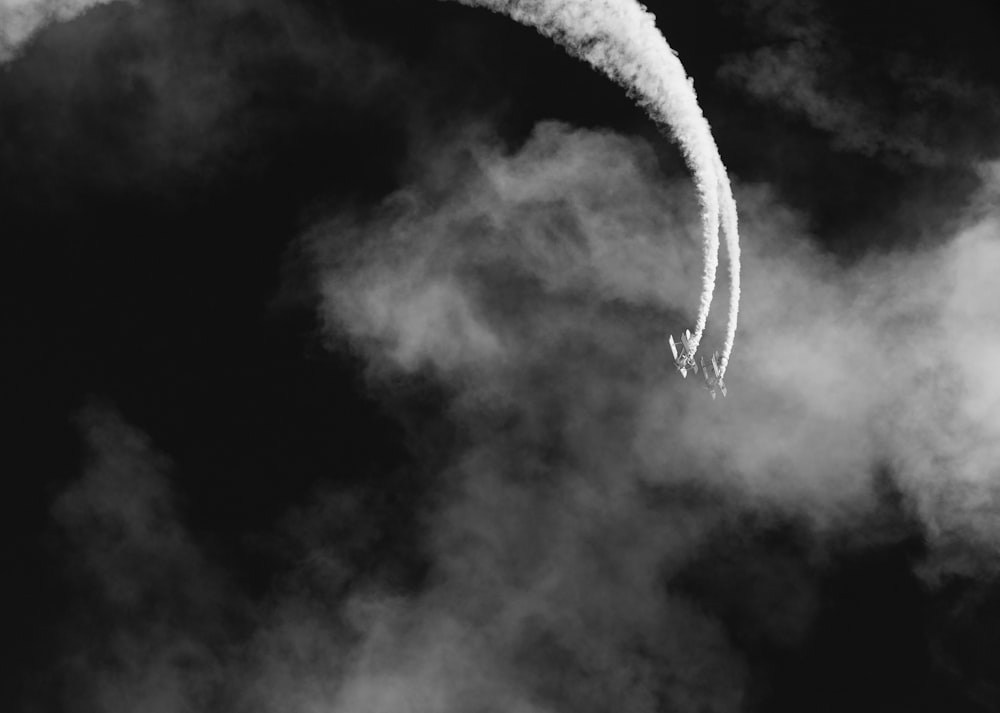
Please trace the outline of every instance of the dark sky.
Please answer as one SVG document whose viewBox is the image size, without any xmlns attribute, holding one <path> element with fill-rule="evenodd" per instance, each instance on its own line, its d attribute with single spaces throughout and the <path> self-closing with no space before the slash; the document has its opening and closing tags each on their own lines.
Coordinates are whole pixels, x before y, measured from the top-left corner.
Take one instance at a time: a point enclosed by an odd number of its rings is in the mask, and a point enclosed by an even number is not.
<svg viewBox="0 0 1000 713">
<path fill-rule="evenodd" d="M 694 317 L 701 257 L 692 180 L 677 148 L 621 88 L 534 31 L 486 10 L 437 0 L 143 0 L 107 3 L 41 26 L 0 64 L 0 192 L 4 354 L 2 397 L 11 425 L 4 453 L 1 709 L 31 712 L 330 711 L 334 713 L 637 711 L 1000 711 L 1000 378 L 1000 93 L 1000 6 L 988 1 L 713 0 L 646 3 L 693 80 L 741 206 L 744 295 L 727 399 L 715 402 L 673 372 L 665 340 Z M 720 339 L 727 283 L 720 277 L 708 341 Z"/>
</svg>

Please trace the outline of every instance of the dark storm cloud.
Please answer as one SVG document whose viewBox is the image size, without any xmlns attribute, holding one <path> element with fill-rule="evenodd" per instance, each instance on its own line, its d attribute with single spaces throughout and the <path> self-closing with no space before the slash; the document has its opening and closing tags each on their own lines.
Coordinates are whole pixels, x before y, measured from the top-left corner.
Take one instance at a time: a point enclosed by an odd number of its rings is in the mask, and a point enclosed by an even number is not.
<svg viewBox="0 0 1000 713">
<path fill-rule="evenodd" d="M 730 56 L 720 68 L 721 76 L 733 86 L 761 100 L 774 103 L 831 135 L 835 148 L 890 159 L 901 158 L 922 165 L 957 165 L 998 155 L 1000 143 L 996 127 L 1000 118 L 1000 92 L 996 84 L 977 77 L 951 55 L 932 56 L 925 46 L 905 40 L 913 34 L 911 21 L 933 23 L 936 17 L 921 5 L 873 10 L 851 19 L 851 12 L 819 1 L 756 0 L 741 5 L 751 32 L 759 36 L 760 49 Z M 923 30 L 933 35 L 933 27 Z"/>
</svg>

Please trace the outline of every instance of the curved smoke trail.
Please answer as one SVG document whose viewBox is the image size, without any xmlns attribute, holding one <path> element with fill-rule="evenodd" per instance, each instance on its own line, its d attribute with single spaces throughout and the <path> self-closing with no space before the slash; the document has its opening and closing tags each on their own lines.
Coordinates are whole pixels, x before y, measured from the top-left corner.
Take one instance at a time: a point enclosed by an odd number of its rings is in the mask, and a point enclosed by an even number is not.
<svg viewBox="0 0 1000 713">
<path fill-rule="evenodd" d="M 457 0 L 466 5 L 484 7 L 535 29 L 564 47 L 569 53 L 584 60 L 624 87 L 656 122 L 667 127 L 675 139 L 693 175 L 700 203 L 703 228 L 703 284 L 691 347 L 692 354 L 698 349 L 706 325 L 714 290 L 718 260 L 720 219 L 719 200 L 720 185 L 731 201 L 728 181 L 708 124 L 700 108 L 693 86 L 677 56 L 657 29 L 654 17 L 634 0 Z M 734 232 L 736 225 L 726 212 Z M 734 332 L 735 318 L 729 322 Z"/>
<path fill-rule="evenodd" d="M 737 326 L 741 292 L 741 253 L 738 228 L 738 211 L 726 169 L 719 157 L 717 167 L 722 208 L 721 213 L 721 223 L 726 246 L 729 265 L 730 291 L 730 300 L 726 336 L 720 362 L 720 378 L 725 375 L 734 343 Z"/>
</svg>

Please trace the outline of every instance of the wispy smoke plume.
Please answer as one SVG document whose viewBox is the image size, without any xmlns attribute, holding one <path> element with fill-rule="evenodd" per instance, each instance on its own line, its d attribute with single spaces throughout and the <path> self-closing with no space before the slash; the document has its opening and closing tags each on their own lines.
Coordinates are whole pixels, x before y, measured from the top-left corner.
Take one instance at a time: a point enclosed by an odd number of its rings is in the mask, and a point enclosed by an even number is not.
<svg viewBox="0 0 1000 713">
<path fill-rule="evenodd" d="M 13 182 L 33 200 L 62 202 L 79 193 L 104 189 L 116 196 L 154 181 L 197 185 L 237 166 L 249 170 L 270 158 L 257 151 L 270 137 L 303 131 L 303 121 L 319 140 L 334 144 L 355 129 L 352 116 L 392 97 L 405 96 L 410 118 L 419 111 L 420 94 L 381 47 L 348 35 L 338 20 L 312 5 L 261 0 L 215 0 L 203 3 L 151 0 L 141 3 L 112 3 L 35 35 L 35 41 L 8 64 L 0 82 L 6 108 L 0 119 L 0 150 L 4 170 L 14 172 Z M 339 117 L 317 130 L 325 111 Z M 386 131 L 398 129 L 389 121 Z"/>
<path fill-rule="evenodd" d="M 56 709 L 84 713 L 131 713 L 140 710 L 174 713 L 185 711 L 312 711 L 333 701 L 340 689 L 357 628 L 342 610 L 345 586 L 355 575 L 343 551 L 348 543 L 325 540 L 313 533 L 338 513 L 341 527 L 351 530 L 361 521 L 350 514 L 350 497 L 320 499 L 318 506 L 294 518 L 300 533 L 274 539 L 288 544 L 291 553 L 310 553 L 268 600 L 253 603 L 204 551 L 198 538 L 187 527 L 171 481 L 173 466 L 139 430 L 127 424 L 111 406 L 95 403 L 82 410 L 78 421 L 91 458 L 82 477 L 57 497 L 51 512 L 65 546 L 69 583 L 77 594 L 72 617 L 62 625 L 62 651 L 51 672 L 49 686 L 62 696 Z"/>
<path fill-rule="evenodd" d="M 717 404 L 666 369 L 656 336 L 664 319 L 675 319 L 699 271 L 689 246 L 698 233 L 682 185 L 665 184 L 654 172 L 641 141 L 543 123 L 522 148 L 511 153 L 478 136 L 430 151 L 426 173 L 367 220 L 344 215 L 312 233 L 307 244 L 318 259 L 330 339 L 349 344 L 371 364 L 371 379 L 406 380 L 419 374 L 448 394 L 447 419 L 460 434 L 432 480 L 413 535 L 428 572 L 406 587 L 374 574 L 371 544 L 385 538 L 353 493 L 331 490 L 288 518 L 285 535 L 297 563 L 264 601 L 251 602 L 199 547 L 171 493 L 169 462 L 109 408 L 91 407 L 80 419 L 92 456 L 84 477 L 57 498 L 53 517 L 72 544 L 72 572 L 90 593 L 66 630 L 67 658 L 58 669 L 77 710 L 374 711 L 736 711 L 757 708 L 768 655 L 796 650 L 811 629 L 820 595 L 816 574 L 837 551 L 884 545 L 912 535 L 911 517 L 931 548 L 917 569 L 930 587 L 943 575 L 996 573 L 987 553 L 998 543 L 995 457 L 1000 446 L 1000 382 L 988 367 L 1000 348 L 991 277 L 1000 265 L 1000 217 L 990 204 L 979 204 L 955 237 L 935 251 L 882 257 L 844 269 L 812 247 L 800 220 L 763 187 L 742 186 L 750 273 L 770 276 L 749 284 L 743 361 L 733 396 Z M 797 535 L 760 541 L 774 523 L 799 522 Z M 881 496 L 887 476 L 905 504 L 893 507 Z"/>
<path fill-rule="evenodd" d="M 691 346 L 694 354 L 703 337 L 714 291 L 718 259 L 718 233 L 720 226 L 720 194 L 727 216 L 722 222 L 729 250 L 732 292 L 729 327 L 722 357 L 723 371 L 728 362 L 736 329 L 739 299 L 739 252 L 735 205 L 728 187 L 728 177 L 706 120 L 698 103 L 694 88 L 677 56 L 657 29 L 653 16 L 638 3 L 601 0 L 590 2 L 491 0 L 458 0 L 466 4 L 486 7 L 534 28 L 562 45 L 570 54 L 580 57 L 627 89 L 657 123 L 666 126 L 677 141 L 694 177 L 702 209 L 704 273 L 700 299 Z"/>
<path fill-rule="evenodd" d="M 212 537 L 188 527 L 183 500 L 174 494 L 174 464 L 111 407 L 87 407 L 78 421 L 90 458 L 81 478 L 57 497 L 51 513 L 67 559 L 67 577 L 80 593 L 63 629 L 66 644 L 52 671 L 67 710 L 100 713 L 208 711 L 375 713 L 510 711 L 526 713 L 776 710 L 769 689 L 788 684 L 788 664 L 811 638 L 837 558 L 918 539 L 899 568 L 930 592 L 948 577 L 996 577 L 1000 437 L 1000 323 L 996 277 L 1000 262 L 1000 171 L 981 165 L 983 188 L 968 205 L 952 206 L 956 228 L 927 250 L 891 252 L 844 265 L 816 247 L 805 221 L 764 185 L 738 185 L 748 270 L 739 368 L 730 398 L 716 403 L 664 365 L 663 324 L 683 325 L 689 295 L 705 275 L 693 246 L 703 234 L 687 182 L 667 183 L 655 169 L 648 144 L 620 135 L 543 122 L 514 150 L 479 128 L 415 157 L 410 184 L 363 213 L 336 215 L 302 240 L 316 273 L 319 305 L 330 344 L 355 351 L 380 389 L 421 383 L 444 407 L 409 424 L 419 436 L 445 422 L 451 436 L 432 463 L 402 475 L 426 496 L 412 503 L 404 487 L 373 494 L 362 485 L 321 491 L 266 538 L 287 563 L 261 596 L 249 594 L 212 558 Z M 722 229 L 737 218 L 715 166 L 703 176 L 720 197 Z M 386 512 L 398 500 L 411 518 L 402 536 Z M 846 661 L 824 673 L 839 691 Z M 810 711 L 811 690 L 794 709 Z"/>
<path fill-rule="evenodd" d="M 78 711 L 121 712 L 136 710 L 173 711 L 204 709 L 223 677 L 217 647 L 225 642 L 229 624 L 238 619 L 241 605 L 221 575 L 206 560 L 179 521 L 168 477 L 168 461 L 154 450 L 144 435 L 123 422 L 111 408 L 94 404 L 80 414 L 81 429 L 90 453 L 90 462 L 82 478 L 60 495 L 53 505 L 53 517 L 70 544 L 71 575 L 89 604 L 84 615 L 65 630 L 67 661 L 62 663 L 67 705 Z"/>
<path fill-rule="evenodd" d="M 977 81 L 945 59 L 934 60 L 904 47 L 894 47 L 888 43 L 911 32 L 907 27 L 865 39 L 854 37 L 861 32 L 841 32 L 835 17 L 837 11 L 814 1 L 754 0 L 741 6 L 751 25 L 764 36 L 762 48 L 732 56 L 720 69 L 721 76 L 741 91 L 777 105 L 831 135 L 837 148 L 896 161 L 902 159 L 930 166 L 960 165 L 983 158 L 984 144 L 993 143 L 992 156 L 999 150 L 992 135 L 1000 113 L 1000 97 L 994 88 Z M 898 17 L 885 24 L 886 29 L 905 23 L 906 17 Z M 955 122 L 961 122 L 961 131 L 944 130 Z"/>
<path fill-rule="evenodd" d="M 740 696 L 720 701 L 707 691 L 741 690 L 740 655 L 656 584 L 679 580 L 717 526 L 741 511 L 804 519 L 814 531 L 863 544 L 907 536 L 899 530 L 867 531 L 863 523 L 882 516 L 886 472 L 929 543 L 930 553 L 919 569 L 929 583 L 948 572 L 994 571 L 997 563 L 956 556 L 959 551 L 989 552 L 1000 540 L 997 528 L 1000 382 L 990 368 L 1000 344 L 992 274 L 1000 265 L 1000 218 L 994 208 L 973 218 L 938 250 L 875 258 L 845 269 L 813 248 L 803 222 L 762 187 L 744 186 L 740 195 L 752 248 L 744 253 L 750 274 L 767 275 L 747 288 L 743 363 L 734 394 L 721 407 L 665 372 L 654 335 L 658 321 L 676 317 L 694 270 L 677 241 L 689 236 L 692 216 L 662 211 L 683 204 L 677 187 L 662 185 L 641 162 L 642 147 L 615 136 L 545 125 L 514 155 L 477 143 L 444 148 L 432 161 L 472 156 L 460 188 L 444 198 L 433 180 L 400 193 L 371 223 L 335 222 L 316 243 L 338 257 L 322 283 L 331 332 L 345 335 L 381 375 L 422 372 L 455 390 L 454 416 L 478 443 L 455 467 L 455 497 L 432 526 L 444 611 L 474 617 L 476 634 L 447 634 L 474 648 L 459 659 L 466 665 L 507 668 L 496 660 L 497 650 L 525 661 L 520 645 L 543 646 L 536 631 L 551 631 L 559 645 L 540 659 L 550 664 L 564 654 L 571 671 L 600 680 L 618 695 L 620 710 L 646 710 L 647 701 L 682 696 L 673 709 L 738 710 Z M 687 650 L 699 669 L 723 677 L 701 687 L 677 654 L 644 640 L 642 631 L 661 631 L 672 647 L 685 638 L 677 619 L 698 631 Z M 807 586 L 789 621 L 763 621 L 765 640 L 773 642 L 805 627 L 812 610 Z M 382 686 L 368 680 L 351 701 L 378 708 Z M 640 673 L 646 665 L 677 672 L 666 691 Z M 459 710 L 461 697 L 431 704 L 431 710 Z M 621 665 L 631 672 L 631 687 L 614 688 Z M 598 653 L 609 649 L 619 665 L 605 668 Z M 646 651 L 636 662 L 622 658 L 624 650 Z M 407 672 L 407 687 L 429 672 Z M 601 542 L 619 554 L 603 559 Z M 498 626 L 502 639 L 481 640 Z M 518 685 L 546 686 L 530 676 Z M 554 709 L 579 703 L 560 697 Z M 668 269 L 665 282 L 651 264 Z M 506 628 L 523 620 L 531 629 Z M 587 621 L 580 631 L 567 622 Z"/>
<path fill-rule="evenodd" d="M 595 377 L 589 360 L 622 359 L 620 384 L 634 400 L 629 445 L 665 472 L 684 471 L 670 464 L 698 462 L 713 453 L 705 477 L 793 506 L 814 498 L 818 506 L 861 496 L 877 462 L 893 462 L 929 516 L 947 518 L 943 503 L 925 489 L 935 477 L 945 491 L 971 492 L 991 504 L 989 458 L 1000 425 L 992 415 L 999 388 L 988 366 L 999 334 L 987 275 L 996 263 L 996 215 L 981 216 L 935 253 L 901 254 L 841 269 L 812 249 L 804 227 L 762 188 L 744 188 L 749 234 L 762 244 L 747 254 L 748 264 L 768 279 L 752 283 L 746 317 L 748 374 L 734 380 L 749 393 L 717 409 L 663 381 L 652 347 L 643 347 L 654 314 L 676 319 L 691 266 L 677 240 L 689 235 L 684 214 L 657 216 L 656 199 L 676 206 L 676 189 L 656 184 L 624 139 L 543 125 L 519 153 L 508 156 L 489 146 L 463 146 L 477 161 L 455 197 L 428 205 L 419 186 L 375 224 L 336 229 L 344 243 L 359 240 L 358 230 L 375 238 L 324 282 L 330 327 L 346 332 L 377 364 L 406 371 L 430 369 L 490 403 L 507 402 L 511 378 L 530 364 L 551 360 L 575 386 L 581 409 Z M 946 452 L 971 466 L 933 477 L 923 471 Z M 950 433 L 928 458 L 925 430 Z M 956 527 L 971 526 L 972 520 L 947 506 Z M 661 286 L 651 265 L 663 266 L 668 277 Z M 661 245 L 652 240 L 657 231 L 677 237 Z M 616 195 L 632 195 L 627 205 L 615 200 Z"/>
<path fill-rule="evenodd" d="M 0 62 L 8 60 L 16 54 L 19 49 L 34 33 L 47 24 L 70 19 L 84 12 L 91 7 L 111 1 L 112 0 L 0 0 Z"/>
</svg>

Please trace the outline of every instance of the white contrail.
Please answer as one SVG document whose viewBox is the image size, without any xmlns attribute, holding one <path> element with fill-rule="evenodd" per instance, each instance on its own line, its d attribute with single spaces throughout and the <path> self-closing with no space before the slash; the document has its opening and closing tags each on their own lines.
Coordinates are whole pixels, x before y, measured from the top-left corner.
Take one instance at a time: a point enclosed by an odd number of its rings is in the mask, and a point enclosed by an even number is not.
<svg viewBox="0 0 1000 713">
<path fill-rule="evenodd" d="M 719 187 L 721 195 L 721 223 L 726 245 L 729 265 L 730 291 L 730 300 L 726 336 L 720 362 L 720 378 L 725 375 L 734 343 L 737 328 L 741 289 L 741 253 L 738 228 L 738 211 L 727 172 L 720 157 L 717 164 Z"/>
<path fill-rule="evenodd" d="M 457 0 L 467 5 L 484 7 L 532 27 L 560 44 L 570 53 L 583 59 L 623 86 L 656 122 L 667 127 L 676 140 L 693 175 L 701 207 L 704 248 L 703 285 L 692 343 L 692 355 L 700 343 L 706 324 L 714 290 L 718 260 L 720 219 L 719 188 L 728 189 L 728 181 L 708 124 L 700 108 L 693 86 L 677 56 L 657 29 L 653 16 L 634 0 Z M 730 319 L 731 329 L 735 329 L 735 319 Z M 735 235 L 735 221 L 730 224 Z"/>
<path fill-rule="evenodd" d="M 111 0 L 0 0 L 0 63 L 11 59 L 28 39 L 43 26 L 52 22 L 71 19 L 92 6 L 104 3 Z"/>
</svg>

